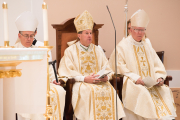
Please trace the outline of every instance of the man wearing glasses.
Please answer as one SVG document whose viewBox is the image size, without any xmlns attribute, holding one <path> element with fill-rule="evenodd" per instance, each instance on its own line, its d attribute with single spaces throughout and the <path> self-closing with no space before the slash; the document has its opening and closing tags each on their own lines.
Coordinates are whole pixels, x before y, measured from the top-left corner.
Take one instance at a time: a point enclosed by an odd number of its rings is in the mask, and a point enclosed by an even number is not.
<svg viewBox="0 0 180 120">
<path fill-rule="evenodd" d="M 15 48 L 36 48 L 39 46 L 36 46 L 32 45 L 34 38 L 36 34 L 36 30 L 38 25 L 38 22 L 36 18 L 31 12 L 27 11 L 28 12 L 24 12 L 16 19 L 15 23 L 19 31 L 18 36 L 19 39 L 15 45 L 14 44 Z M 60 82 L 56 83 L 54 72 L 51 65 L 50 64 L 49 69 L 50 85 L 50 100 L 51 98 L 50 104 L 52 105 L 53 111 L 52 119 L 56 119 L 61 120 L 63 119 L 63 115 L 65 102 L 65 96 L 66 92 L 63 87 L 60 86 Z M 41 114 L 32 114 L 22 113 L 18 113 L 18 120 L 45 120 L 45 117 Z"/>
<path fill-rule="evenodd" d="M 166 77 L 166 71 L 161 61 L 154 50 L 151 45 L 146 42 L 142 40 L 145 34 L 146 30 L 149 20 L 148 16 L 144 10 L 138 10 L 131 18 L 131 30 L 130 28 L 131 35 L 121 41 L 117 46 L 117 73 L 124 75 L 123 84 L 122 96 L 122 100 L 124 105 L 124 110 L 127 116 L 122 120 L 173 120 L 176 116 L 176 112 L 174 104 L 174 101 L 171 90 L 164 84 L 164 80 Z M 115 72 L 115 52 L 112 52 L 109 62 L 111 67 Z M 153 82 L 157 85 L 152 86 L 148 88 L 145 80 L 151 83 Z"/>
<path fill-rule="evenodd" d="M 34 18 L 33 21 L 35 22 L 30 22 L 26 21 L 28 22 L 22 22 L 25 21 L 26 18 L 20 19 L 23 17 L 19 18 L 21 17 L 19 16 L 16 21 L 16 25 L 19 31 L 18 36 L 20 40 L 20 41 L 15 44 L 15 47 L 20 48 L 33 48 L 36 46 L 32 45 L 32 43 L 33 41 L 36 33 L 34 27 L 38 25 L 38 23 L 37 19 Z M 24 26 L 27 26 L 27 29 L 25 30 Z M 24 14 L 26 14 L 25 11 Z"/>
</svg>

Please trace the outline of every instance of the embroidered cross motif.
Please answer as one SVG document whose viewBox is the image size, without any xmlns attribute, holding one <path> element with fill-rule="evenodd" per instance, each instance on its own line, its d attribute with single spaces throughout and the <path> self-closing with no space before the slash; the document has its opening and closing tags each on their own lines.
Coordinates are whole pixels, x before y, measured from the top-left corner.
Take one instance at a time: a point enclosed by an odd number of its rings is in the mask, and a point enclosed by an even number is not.
<svg viewBox="0 0 180 120">
<path fill-rule="evenodd" d="M 143 66 L 145 66 L 145 62 L 147 61 L 143 60 L 143 58 L 143 57 L 141 57 L 142 60 L 139 62 L 143 62 Z"/>
</svg>

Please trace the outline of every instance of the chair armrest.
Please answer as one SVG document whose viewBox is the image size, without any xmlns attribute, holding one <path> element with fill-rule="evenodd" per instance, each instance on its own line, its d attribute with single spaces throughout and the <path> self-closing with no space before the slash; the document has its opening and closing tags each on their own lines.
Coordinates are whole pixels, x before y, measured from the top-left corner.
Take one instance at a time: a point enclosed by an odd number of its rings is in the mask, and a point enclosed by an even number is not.
<svg viewBox="0 0 180 120">
<path fill-rule="evenodd" d="M 169 87 L 169 81 L 172 81 L 172 76 L 167 76 L 164 82 L 164 84 L 168 85 Z"/>
<path fill-rule="evenodd" d="M 167 76 L 165 80 L 172 81 L 172 76 Z"/>
<path fill-rule="evenodd" d="M 59 82 L 61 83 L 60 86 L 64 87 L 65 86 L 65 82 L 64 81 L 60 79 Z"/>
<path fill-rule="evenodd" d="M 75 83 L 75 79 L 73 77 L 72 79 L 68 79 L 69 84 L 74 84 Z"/>
<path fill-rule="evenodd" d="M 122 101 L 122 92 L 123 82 L 123 78 L 124 76 L 120 74 L 117 74 L 117 93 Z M 116 75 L 113 75 L 112 78 L 112 80 L 110 80 L 111 85 L 115 88 L 116 91 Z"/>
<path fill-rule="evenodd" d="M 68 79 L 68 84 L 74 84 L 75 83 L 75 79 Z M 66 85 L 66 83 L 61 79 L 59 80 L 61 84 L 60 85 L 60 86 L 65 87 Z"/>
</svg>

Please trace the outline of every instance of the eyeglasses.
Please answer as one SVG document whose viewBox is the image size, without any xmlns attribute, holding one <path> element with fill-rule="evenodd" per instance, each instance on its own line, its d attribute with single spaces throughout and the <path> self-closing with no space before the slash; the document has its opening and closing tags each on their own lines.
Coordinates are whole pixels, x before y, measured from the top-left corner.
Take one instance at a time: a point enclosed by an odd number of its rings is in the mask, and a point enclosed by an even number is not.
<svg viewBox="0 0 180 120">
<path fill-rule="evenodd" d="M 30 38 L 30 39 L 34 39 L 35 35 L 29 35 L 31 36 L 27 35 L 24 35 L 20 33 L 21 35 L 27 39 Z"/>
<path fill-rule="evenodd" d="M 146 29 L 134 29 L 134 30 L 137 34 L 138 32 L 145 33 Z"/>
</svg>

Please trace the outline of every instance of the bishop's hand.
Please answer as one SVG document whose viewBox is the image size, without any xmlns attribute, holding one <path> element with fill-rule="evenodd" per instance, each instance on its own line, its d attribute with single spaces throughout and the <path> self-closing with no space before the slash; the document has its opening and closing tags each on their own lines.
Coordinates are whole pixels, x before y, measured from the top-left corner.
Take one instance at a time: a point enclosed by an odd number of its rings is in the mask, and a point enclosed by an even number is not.
<svg viewBox="0 0 180 120">
<path fill-rule="evenodd" d="M 134 83 L 136 84 L 140 84 L 144 86 L 145 85 L 141 78 L 140 78 Z"/>
<path fill-rule="evenodd" d="M 108 80 L 108 76 L 107 75 L 99 80 L 102 82 L 107 82 Z"/>
<path fill-rule="evenodd" d="M 96 78 L 100 75 L 95 75 L 94 73 L 90 75 L 85 77 L 84 80 L 84 82 L 88 83 L 92 83 L 95 84 L 100 82 L 100 79 Z"/>
<path fill-rule="evenodd" d="M 158 78 L 157 81 L 158 82 L 160 82 L 156 85 L 158 86 L 162 86 L 164 84 L 164 80 L 162 78 Z"/>
<path fill-rule="evenodd" d="M 59 80 L 58 84 L 55 79 L 53 82 L 53 83 L 57 85 L 60 85 L 61 84 Z"/>
</svg>

